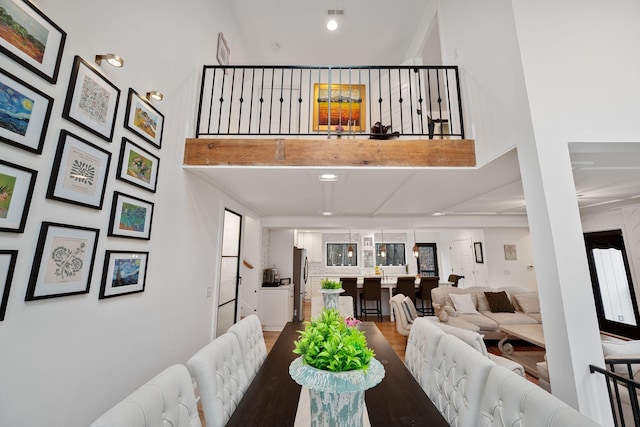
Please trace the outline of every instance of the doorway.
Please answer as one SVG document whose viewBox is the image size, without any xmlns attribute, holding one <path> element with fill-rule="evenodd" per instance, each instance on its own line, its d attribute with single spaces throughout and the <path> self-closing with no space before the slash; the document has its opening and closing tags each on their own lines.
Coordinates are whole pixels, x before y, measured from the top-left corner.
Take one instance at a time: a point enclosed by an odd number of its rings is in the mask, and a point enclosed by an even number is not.
<svg viewBox="0 0 640 427">
<path fill-rule="evenodd" d="M 640 320 L 635 293 L 631 277 L 623 236 L 621 230 L 611 230 L 601 232 L 585 233 L 584 236 L 592 285 L 600 329 L 605 332 L 634 339 L 640 338 Z"/>
<path fill-rule="evenodd" d="M 226 332 L 228 328 L 234 324 L 237 316 L 237 303 L 239 286 L 241 279 L 239 276 L 239 268 L 242 216 L 230 210 L 225 209 L 223 224 L 222 249 L 221 254 L 220 283 L 218 295 L 218 304 L 216 328 L 216 337 Z"/>
<path fill-rule="evenodd" d="M 476 285 L 475 279 L 474 262 L 474 251 L 473 251 L 471 239 L 464 239 L 460 240 L 451 241 L 450 246 L 451 267 L 452 269 L 451 273 L 464 277 L 460 279 L 459 286 L 462 287 L 472 287 Z"/>
</svg>

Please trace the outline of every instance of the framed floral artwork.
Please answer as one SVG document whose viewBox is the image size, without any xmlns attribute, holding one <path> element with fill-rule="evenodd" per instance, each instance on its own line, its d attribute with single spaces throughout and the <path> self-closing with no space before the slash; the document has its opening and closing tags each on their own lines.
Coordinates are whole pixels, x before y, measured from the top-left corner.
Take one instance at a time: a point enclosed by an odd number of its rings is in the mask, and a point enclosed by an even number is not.
<svg viewBox="0 0 640 427">
<path fill-rule="evenodd" d="M 17 257 L 18 251 L 16 250 L 0 250 L 0 321 L 4 320 L 8 301 L 9 294 Z"/>
<path fill-rule="evenodd" d="M 143 292 L 145 288 L 147 267 L 149 252 L 121 251 L 106 251 L 99 299 L 101 299 L 135 293 Z"/>
<path fill-rule="evenodd" d="M 38 9 L 29 0 L 0 0 L 0 8 L 4 9 L 0 17 L 0 25 L 3 29 L 0 33 L 0 51 L 33 72 L 51 83 L 56 83 L 66 37 L 66 33 Z"/>
<path fill-rule="evenodd" d="M 150 235 L 154 204 L 150 202 L 118 192 L 114 192 L 108 235 L 113 236 L 150 240 Z"/>
<path fill-rule="evenodd" d="M 121 147 L 116 178 L 151 192 L 155 192 L 157 183 L 159 165 L 160 159 L 141 147 L 126 138 L 123 137 Z"/>
<path fill-rule="evenodd" d="M 102 209 L 111 157 L 111 153 L 69 132 L 62 129 L 59 140 L 46 197 L 52 199 L 96 209 Z"/>
<path fill-rule="evenodd" d="M 37 154 L 41 154 L 51 113 L 53 102 L 52 98 L 24 81 L 0 68 L 0 141 Z"/>
<path fill-rule="evenodd" d="M 25 299 L 27 301 L 71 295 L 89 292 L 90 285 L 99 233 L 98 229 L 49 222 L 43 222 L 41 227 Z"/>
<path fill-rule="evenodd" d="M 131 88 L 129 89 L 125 122 L 125 127 L 158 148 L 161 148 L 162 137 L 164 124 L 164 115 L 157 110 L 148 100 L 137 93 Z"/>
<path fill-rule="evenodd" d="M 24 230 L 38 172 L 18 165 L 0 160 L 0 231 L 22 233 Z"/>
<path fill-rule="evenodd" d="M 94 134 L 110 142 L 112 141 L 119 98 L 120 90 L 112 83 L 96 68 L 78 56 L 75 57 L 63 112 L 63 117 Z"/>
</svg>

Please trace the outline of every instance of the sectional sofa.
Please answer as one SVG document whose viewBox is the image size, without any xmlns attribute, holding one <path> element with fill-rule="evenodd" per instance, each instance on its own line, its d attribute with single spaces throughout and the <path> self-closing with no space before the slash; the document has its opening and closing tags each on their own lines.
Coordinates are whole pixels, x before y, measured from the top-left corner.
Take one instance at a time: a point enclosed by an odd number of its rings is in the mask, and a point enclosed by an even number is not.
<svg viewBox="0 0 640 427">
<path fill-rule="evenodd" d="M 538 297 L 538 293 L 525 288 L 513 286 L 500 288 L 482 287 L 459 288 L 450 286 L 441 286 L 431 291 L 433 305 L 438 304 L 444 307 L 450 317 L 457 317 L 456 322 L 466 321 L 479 327 L 479 333 L 483 335 L 485 339 L 500 339 L 505 335 L 498 329 L 502 325 L 527 324 L 536 324 L 542 322 Z M 503 291 L 514 312 L 509 312 L 509 306 L 499 305 L 504 302 L 505 295 L 500 295 Z M 490 293 L 491 305 L 485 292 Z"/>
</svg>

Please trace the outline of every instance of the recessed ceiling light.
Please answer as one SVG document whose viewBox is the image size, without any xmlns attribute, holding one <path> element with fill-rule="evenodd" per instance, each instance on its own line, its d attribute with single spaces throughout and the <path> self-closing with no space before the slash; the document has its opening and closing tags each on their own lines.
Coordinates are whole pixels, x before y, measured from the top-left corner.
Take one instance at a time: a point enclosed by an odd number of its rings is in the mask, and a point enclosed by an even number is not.
<svg viewBox="0 0 640 427">
<path fill-rule="evenodd" d="M 320 211 L 321 215 L 326 216 L 331 216 L 335 214 L 335 212 L 333 211 Z"/>
<path fill-rule="evenodd" d="M 336 174 L 330 173 L 324 173 L 326 174 L 322 174 L 319 176 L 319 180 L 325 182 L 331 182 L 336 181 L 338 180 L 338 176 Z"/>
<path fill-rule="evenodd" d="M 431 214 L 433 215 L 431 216 L 441 216 L 446 214 L 443 212 L 435 212 Z"/>
<path fill-rule="evenodd" d="M 334 31 L 337 29 L 338 25 L 337 21 L 336 21 L 332 19 L 327 22 L 327 29 L 330 31 Z"/>
</svg>

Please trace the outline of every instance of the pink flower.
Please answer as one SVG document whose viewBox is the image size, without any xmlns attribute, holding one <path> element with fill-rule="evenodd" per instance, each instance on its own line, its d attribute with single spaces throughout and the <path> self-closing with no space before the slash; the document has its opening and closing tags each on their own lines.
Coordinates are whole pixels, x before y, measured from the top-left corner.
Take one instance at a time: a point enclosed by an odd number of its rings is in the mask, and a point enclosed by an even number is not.
<svg viewBox="0 0 640 427">
<path fill-rule="evenodd" d="M 341 125 L 336 125 L 335 130 L 336 133 L 340 133 L 344 131 L 344 127 Z"/>
<path fill-rule="evenodd" d="M 356 327 L 359 323 L 360 325 L 361 321 L 351 316 L 349 316 L 345 318 L 345 325 L 348 327 Z"/>
</svg>

